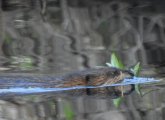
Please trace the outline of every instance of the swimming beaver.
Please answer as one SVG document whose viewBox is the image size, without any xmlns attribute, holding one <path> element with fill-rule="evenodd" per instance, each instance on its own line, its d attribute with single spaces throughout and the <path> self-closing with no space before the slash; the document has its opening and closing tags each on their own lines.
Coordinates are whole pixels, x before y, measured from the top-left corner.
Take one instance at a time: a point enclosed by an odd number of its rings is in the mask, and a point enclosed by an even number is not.
<svg viewBox="0 0 165 120">
<path fill-rule="evenodd" d="M 53 76 L 48 76 L 42 75 L 35 76 L 15 75 L 5 76 L 0 75 L 0 89 L 13 88 L 21 87 L 22 88 L 33 88 L 37 87 L 44 88 L 69 88 L 81 86 L 100 86 L 113 84 L 122 82 L 125 78 L 129 78 L 133 77 L 133 73 L 129 71 L 125 70 L 122 70 L 115 68 L 104 67 L 104 68 L 87 69 L 85 70 L 72 73 L 64 75 L 59 77 Z M 121 87 L 121 86 L 110 87 L 88 88 L 79 89 L 67 90 L 59 92 L 57 93 L 62 94 L 71 95 L 78 96 L 76 95 L 82 96 L 80 95 L 100 96 L 98 97 L 105 96 L 103 97 L 109 96 L 114 98 L 119 96 L 128 94 L 134 90 L 133 84 Z"/>
<path fill-rule="evenodd" d="M 122 82 L 125 78 L 132 78 L 134 75 L 131 71 L 114 68 L 104 67 L 105 68 L 89 69 L 82 71 L 80 71 L 66 75 L 61 78 L 63 79 L 60 85 L 59 83 L 57 87 L 66 87 L 85 86 L 100 86 L 113 84 Z M 134 89 L 134 85 L 128 85 L 124 86 L 107 87 L 95 88 L 89 88 L 82 90 L 71 90 L 71 95 L 86 95 L 91 96 L 106 97 L 110 97 L 114 98 L 125 95 L 130 94 Z M 66 91 L 67 93 L 68 95 L 68 91 Z"/>
<path fill-rule="evenodd" d="M 62 77 L 62 80 L 58 87 L 64 87 L 81 86 L 95 86 L 108 85 L 116 83 L 120 83 L 121 82 L 126 78 L 132 78 L 134 76 L 132 72 L 127 70 L 122 70 L 115 68 L 109 68 L 105 67 L 103 68 L 87 69 L 83 71 L 80 71 L 68 74 Z"/>
</svg>

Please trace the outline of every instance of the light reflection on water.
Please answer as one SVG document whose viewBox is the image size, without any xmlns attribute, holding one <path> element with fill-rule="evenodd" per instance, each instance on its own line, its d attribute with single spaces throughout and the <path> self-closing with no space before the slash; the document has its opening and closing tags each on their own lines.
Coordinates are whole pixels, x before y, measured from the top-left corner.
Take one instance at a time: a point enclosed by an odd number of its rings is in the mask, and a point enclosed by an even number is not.
<svg viewBox="0 0 165 120">
<path fill-rule="evenodd" d="M 70 0 L 67 4 L 65 0 L 49 0 L 45 1 L 43 0 L 29 1 L 3 0 L 0 11 L 0 45 L 1 49 L 0 54 L 0 72 L 7 74 L 39 73 L 48 74 L 64 74 L 73 71 L 83 69 L 90 67 L 105 65 L 106 62 L 109 62 L 109 58 L 112 51 L 115 51 L 129 68 L 139 61 L 142 63 L 143 69 L 141 75 L 147 77 L 155 77 L 162 80 L 161 84 L 152 85 L 148 84 L 143 87 L 145 92 L 152 88 L 160 89 L 147 94 L 141 98 L 136 94 L 132 94 L 125 98 L 120 110 L 115 109 L 109 99 L 107 100 L 79 98 L 75 98 L 71 100 L 65 99 L 75 106 L 75 113 L 77 109 L 76 119 L 88 119 L 93 120 L 102 119 L 106 120 L 110 117 L 115 119 L 126 120 L 140 120 L 144 119 L 149 120 L 165 120 L 164 112 L 165 114 L 164 82 L 165 70 L 164 64 L 165 60 L 164 19 L 164 9 L 161 5 L 161 3 L 144 2 L 127 2 L 119 1 L 99 2 L 94 0 L 90 4 L 83 1 L 72 3 Z M 64 115 L 62 107 L 64 99 L 52 96 L 46 98 L 38 95 L 34 97 L 27 96 L 25 97 L 19 96 L 11 98 L 5 101 L 0 101 L 0 105 L 2 109 L 2 114 L 0 118 L 8 119 L 12 120 L 17 119 L 42 119 L 40 118 L 50 119 L 54 118 L 63 119 Z M 22 111 L 22 116 L 16 112 Z M 31 99 L 28 101 L 25 99 Z"/>
<path fill-rule="evenodd" d="M 4 94 L 13 93 L 21 94 L 40 93 L 51 92 L 55 92 L 69 90 L 85 89 L 90 88 L 88 89 L 97 88 L 109 87 L 120 86 L 132 85 L 141 84 L 147 84 L 147 83 L 149 84 L 157 82 L 161 82 L 158 80 L 153 79 L 155 78 L 139 78 L 135 77 L 131 79 L 124 79 L 124 81 L 123 82 L 109 85 L 95 86 L 79 86 L 64 88 L 47 88 L 31 87 L 25 87 L 27 88 L 19 87 L 14 87 L 14 84 L 13 87 L 9 88 L 4 88 L 0 89 L 0 94 Z M 23 82 L 22 85 L 23 87 L 23 84 L 27 84 L 29 83 L 24 83 L 24 79 L 22 82 Z M 17 84 L 21 84 L 20 81 L 19 83 L 15 83 L 15 86 L 17 86 Z M 6 84 L 8 84 L 7 82 Z M 37 87 L 37 84 L 36 85 Z"/>
<path fill-rule="evenodd" d="M 0 89 L 0 93 L 19 93 L 17 94 L 21 93 L 19 94 L 33 93 L 37 93 L 52 92 L 61 91 L 79 89 L 94 88 L 110 87 L 118 86 L 122 86 L 136 84 L 144 84 L 148 83 L 148 84 L 150 83 L 159 82 L 159 80 L 155 80 L 152 78 L 136 78 L 132 79 L 126 79 L 121 83 L 108 85 L 98 86 L 82 86 L 67 88 L 36 88 L 38 87 L 32 88 L 13 88 L 15 87 L 6 89 Z"/>
</svg>

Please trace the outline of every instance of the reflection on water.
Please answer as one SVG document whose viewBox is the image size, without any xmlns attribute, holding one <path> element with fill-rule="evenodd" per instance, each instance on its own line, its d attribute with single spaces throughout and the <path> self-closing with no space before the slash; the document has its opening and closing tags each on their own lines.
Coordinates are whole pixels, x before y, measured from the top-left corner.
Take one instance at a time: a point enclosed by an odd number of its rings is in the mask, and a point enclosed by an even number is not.
<svg viewBox="0 0 165 120">
<path fill-rule="evenodd" d="M 147 77 L 155 77 L 162 80 L 161 84 L 149 85 L 144 85 L 143 87 L 145 92 L 151 89 L 157 89 L 141 97 L 134 93 L 126 97 L 120 109 L 114 108 L 111 100 L 107 99 L 73 98 L 62 99 L 58 97 L 42 95 L 21 97 L 23 96 L 16 96 L 9 99 L 3 100 L 0 101 L 0 119 L 9 120 L 41 120 L 43 119 L 50 120 L 55 118 L 60 120 L 65 118 L 63 107 L 66 101 L 73 105 L 73 109 L 75 113 L 75 119 L 106 120 L 110 118 L 117 120 L 156 120 L 165 120 L 165 110 L 164 81 L 165 71 L 164 67 L 165 59 L 165 31 L 164 27 L 165 21 L 164 12 L 165 12 L 163 0 L 156 1 L 152 0 L 139 1 L 127 0 L 127 2 L 122 1 L 91 0 L 93 1 L 69 0 L 1 0 L 0 17 L 0 72 L 9 74 L 18 73 L 22 74 L 26 73 L 45 74 L 64 74 L 68 72 L 91 67 L 103 65 L 108 61 L 111 53 L 113 51 L 120 55 L 125 64 L 130 67 L 139 61 L 142 63 L 143 69 L 141 75 Z"/>
<path fill-rule="evenodd" d="M 137 96 L 137 94 L 133 94 L 130 96 L 125 97 L 125 99 L 120 108 L 120 110 L 114 107 L 112 103 L 112 99 L 97 99 L 80 97 L 62 98 L 57 98 L 55 95 L 51 94 L 34 95 L 22 96 L 16 96 L 11 98 L 13 99 L 9 99 L 1 100 L 0 103 L 2 109 L 2 113 L 1 117 L 3 117 L 8 120 L 9 119 L 39 119 L 37 120 L 44 119 L 64 119 L 65 117 L 64 111 L 64 107 L 68 102 L 74 108 L 73 110 L 75 114 L 74 118 L 77 119 L 99 119 L 103 118 L 108 120 L 110 116 L 115 119 L 150 119 L 153 113 L 154 117 L 153 120 L 156 118 L 163 116 L 164 100 L 164 96 L 159 97 L 161 96 L 158 94 L 163 94 L 164 90 L 165 89 L 161 89 L 158 91 L 153 91 L 152 93 L 148 94 L 143 97 Z"/>
<path fill-rule="evenodd" d="M 109 85 L 91 86 L 82 86 L 64 87 L 53 87 L 51 88 L 50 82 L 46 83 L 49 85 L 47 86 L 41 82 L 37 82 L 38 79 L 35 79 L 36 83 L 30 82 L 28 82 L 29 80 L 26 81 L 26 77 L 19 78 L 17 77 L 13 79 L 14 78 L 9 78 L 4 81 L 3 79 L 5 78 L 1 77 L 0 79 L 1 85 L 0 93 L 1 99 L 4 97 L 6 97 L 11 98 L 12 96 L 36 94 L 46 94 L 51 93 L 55 95 L 56 95 L 56 97 L 64 96 L 71 97 L 80 97 L 84 96 L 102 98 L 112 98 L 112 99 L 120 97 L 115 89 L 117 89 L 117 87 L 123 87 L 123 93 L 127 93 L 124 95 L 127 95 L 132 94 L 130 93 L 134 91 L 134 85 L 141 84 L 150 84 L 160 82 L 159 80 L 156 80 L 152 78 L 138 78 L 134 77 L 133 79 L 124 79 L 124 81 L 120 83 L 111 84 Z M 15 82 L 11 82 L 12 79 Z M 47 80 L 48 82 L 48 79 L 45 79 L 45 81 Z M 54 84 L 53 86 L 58 86 Z M 106 92 L 102 92 L 105 90 L 106 90 Z M 23 79 L 21 82 L 20 79 Z M 9 81 L 9 82 L 7 81 L 8 79 Z M 96 92 L 94 91 L 97 90 Z"/>
</svg>

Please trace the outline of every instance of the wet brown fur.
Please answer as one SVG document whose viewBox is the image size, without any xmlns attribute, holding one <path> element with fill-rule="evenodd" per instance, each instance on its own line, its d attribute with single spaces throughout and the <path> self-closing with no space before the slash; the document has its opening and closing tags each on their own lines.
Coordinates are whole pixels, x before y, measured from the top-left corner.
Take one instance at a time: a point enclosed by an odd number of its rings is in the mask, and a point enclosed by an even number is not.
<svg viewBox="0 0 165 120">
<path fill-rule="evenodd" d="M 63 76 L 63 81 L 61 82 L 59 87 L 63 87 L 86 86 L 95 86 L 108 85 L 116 83 L 122 82 L 125 77 L 132 77 L 132 73 L 128 71 L 118 69 L 114 68 L 100 68 L 98 69 L 89 69 L 85 71 L 76 72 L 71 74 L 69 74 L 65 76 Z"/>
</svg>

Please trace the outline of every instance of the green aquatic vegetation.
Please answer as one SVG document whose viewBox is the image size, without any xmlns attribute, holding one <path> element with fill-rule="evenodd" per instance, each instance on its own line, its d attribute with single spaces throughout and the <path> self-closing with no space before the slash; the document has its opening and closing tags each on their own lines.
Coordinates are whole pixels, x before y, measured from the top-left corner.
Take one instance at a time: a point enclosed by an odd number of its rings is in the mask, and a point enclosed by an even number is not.
<svg viewBox="0 0 165 120">
<path fill-rule="evenodd" d="M 110 67 L 114 67 L 122 69 L 126 68 L 124 66 L 124 65 L 119 57 L 114 53 L 112 53 L 111 58 L 111 59 L 110 63 L 105 63 Z"/>
<path fill-rule="evenodd" d="M 157 89 L 152 90 L 154 89 L 152 89 L 146 92 L 142 93 L 141 89 L 142 89 L 140 85 L 141 84 L 135 84 L 135 91 L 142 97 L 154 91 L 159 90 Z M 135 76 L 138 77 L 140 73 L 141 67 L 139 62 L 133 67 L 135 68 L 131 69 L 134 73 Z"/>
<path fill-rule="evenodd" d="M 107 66 L 111 67 L 115 67 L 121 69 L 125 69 L 125 67 L 120 58 L 114 53 L 112 53 L 110 63 L 106 63 Z M 134 69 L 131 69 L 136 77 L 137 76 L 138 76 L 140 72 L 141 68 L 139 61 L 133 68 Z M 116 99 L 113 99 L 113 104 L 116 105 L 114 106 L 118 108 L 122 102 L 123 100 L 123 96 Z M 140 85 L 138 83 L 136 86 L 135 84 L 135 89 L 138 94 L 141 95 Z"/>
<path fill-rule="evenodd" d="M 134 67 L 135 68 L 131 69 L 134 73 L 135 76 L 139 76 L 139 75 L 141 68 L 139 61 Z"/>
<path fill-rule="evenodd" d="M 64 104 L 64 112 L 66 119 L 67 120 L 73 120 L 74 116 L 74 113 L 72 108 L 70 104 L 69 103 L 65 103 L 67 104 Z"/>
<path fill-rule="evenodd" d="M 17 66 L 18 67 L 22 70 L 29 70 L 33 69 L 34 65 L 33 64 L 34 62 L 32 58 L 28 56 L 18 56 L 20 57 L 16 56 L 12 56 L 14 57 L 11 57 L 11 64 Z"/>
<path fill-rule="evenodd" d="M 113 99 L 113 103 L 116 108 L 120 108 L 119 107 L 124 99 L 123 97 L 118 97 L 120 98 Z"/>
<path fill-rule="evenodd" d="M 139 75 L 141 68 L 139 61 L 134 67 L 135 68 L 131 69 L 134 73 L 135 76 L 139 76 Z M 141 96 L 142 96 L 141 87 L 140 89 L 140 84 L 136 84 L 135 87 L 135 91 Z"/>
</svg>

